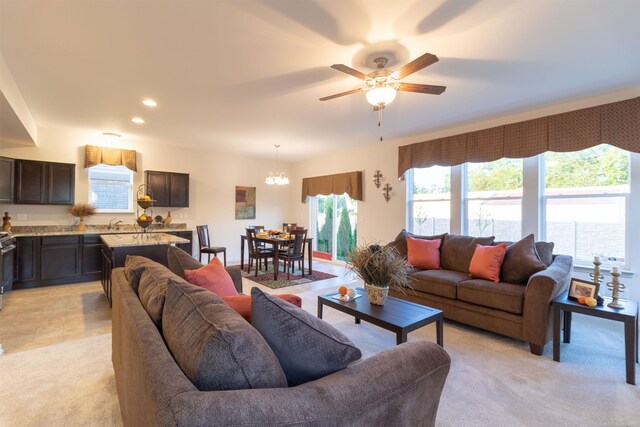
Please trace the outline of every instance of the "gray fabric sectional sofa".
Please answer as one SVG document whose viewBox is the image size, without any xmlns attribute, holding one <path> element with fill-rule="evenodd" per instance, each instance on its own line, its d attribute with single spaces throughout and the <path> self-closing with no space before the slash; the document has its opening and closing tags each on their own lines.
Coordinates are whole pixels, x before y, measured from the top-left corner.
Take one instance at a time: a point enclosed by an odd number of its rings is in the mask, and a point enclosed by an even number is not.
<svg viewBox="0 0 640 427">
<path fill-rule="evenodd" d="M 480 279 L 471 279 L 469 275 L 469 265 L 477 244 L 484 245 L 497 245 L 493 237 L 476 238 L 469 236 L 444 234 L 433 236 L 417 236 L 402 230 L 390 245 L 394 246 L 402 256 L 407 256 L 406 236 L 430 240 L 441 239 L 440 252 L 442 270 L 417 270 L 411 273 L 414 290 L 407 289 L 405 293 L 391 289 L 390 295 L 443 310 L 446 318 L 490 331 L 529 343 L 531 354 L 542 355 L 545 345 L 551 338 L 551 302 L 568 289 L 572 271 L 572 257 L 564 255 L 552 255 L 553 243 L 534 242 L 531 235 L 516 243 L 509 243 L 498 283 Z"/>
<path fill-rule="evenodd" d="M 125 426 L 303 425 L 326 426 L 370 426 L 374 425 L 415 426 L 434 426 L 441 393 L 450 367 L 450 358 L 440 346 L 426 341 L 409 342 L 366 359 L 354 362 L 343 369 L 313 381 L 290 387 L 280 379 L 278 387 L 260 388 L 281 375 L 280 366 L 273 367 L 273 373 L 266 368 L 273 358 L 262 343 L 247 346 L 245 340 L 240 358 L 206 364 L 198 363 L 201 347 L 183 345 L 199 333 L 185 319 L 190 316 L 213 316 L 210 322 L 219 322 L 220 317 L 233 326 L 226 329 L 223 342 L 226 347 L 236 347 L 234 332 L 243 340 L 261 335 L 252 326 L 214 294 L 185 281 L 165 267 L 139 257 L 130 267 L 114 269 L 112 273 L 113 293 L 112 327 L 113 331 L 112 358 L 122 418 Z M 207 381 L 223 390 L 202 391 L 189 379 L 194 372 L 183 369 L 177 360 L 184 361 L 196 370 L 205 371 Z M 244 362 L 255 352 L 262 352 L 260 363 Z M 224 352 L 223 348 L 212 348 L 209 340 L 204 351 Z M 234 389 L 232 384 L 248 381 L 248 386 Z M 186 263 L 192 267 L 196 265 L 187 259 Z M 231 270 L 234 279 L 240 278 Z"/>
</svg>

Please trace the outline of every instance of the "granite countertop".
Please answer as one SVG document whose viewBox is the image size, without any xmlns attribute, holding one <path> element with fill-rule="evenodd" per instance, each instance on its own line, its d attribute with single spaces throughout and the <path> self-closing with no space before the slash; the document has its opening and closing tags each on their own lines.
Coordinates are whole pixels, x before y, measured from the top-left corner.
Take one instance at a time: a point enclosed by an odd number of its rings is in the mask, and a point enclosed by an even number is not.
<svg viewBox="0 0 640 427">
<path fill-rule="evenodd" d="M 101 225 L 87 225 L 84 232 L 77 230 L 77 226 L 63 226 L 59 225 L 43 226 L 16 226 L 12 227 L 12 237 L 18 237 L 49 236 L 72 235 L 114 234 L 124 234 L 139 233 L 142 229 L 133 224 L 120 224 L 111 229 L 105 224 Z M 162 233 L 178 231 L 193 231 L 193 229 L 187 227 L 185 223 L 178 223 L 167 226 L 153 224 L 146 230 L 150 233 Z"/>
<path fill-rule="evenodd" d="M 164 233 L 155 232 L 157 233 L 123 234 L 109 234 L 101 236 L 101 240 L 107 247 L 112 248 L 134 246 L 142 246 L 165 245 L 174 244 L 189 243 L 189 240 Z"/>
</svg>

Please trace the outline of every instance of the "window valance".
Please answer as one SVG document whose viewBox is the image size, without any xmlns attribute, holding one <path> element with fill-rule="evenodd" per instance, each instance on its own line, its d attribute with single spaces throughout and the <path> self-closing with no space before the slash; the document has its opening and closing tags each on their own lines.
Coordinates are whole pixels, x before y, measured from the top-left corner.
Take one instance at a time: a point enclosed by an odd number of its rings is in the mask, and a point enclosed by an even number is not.
<svg viewBox="0 0 640 427">
<path fill-rule="evenodd" d="M 488 162 L 504 158 L 527 158 L 547 151 L 564 152 L 576 151 L 602 144 L 608 144 L 632 152 L 640 152 L 640 97 L 631 99 L 506 125 L 399 147 L 398 177 L 402 177 L 405 172 L 412 168 L 423 168 L 436 165 L 445 166 L 452 166 L 468 162 Z"/>
<path fill-rule="evenodd" d="M 136 158 L 136 151 L 134 150 L 119 149 L 88 145 L 86 145 L 85 154 L 85 169 L 100 164 L 115 166 L 124 166 L 133 171 L 137 171 Z"/>
<path fill-rule="evenodd" d="M 346 192 L 351 199 L 363 201 L 362 178 L 362 171 L 351 172 L 315 177 L 303 178 L 302 187 L 302 203 L 306 203 L 307 197 L 311 197 L 319 195 L 328 195 L 333 194 L 340 195 Z"/>
</svg>

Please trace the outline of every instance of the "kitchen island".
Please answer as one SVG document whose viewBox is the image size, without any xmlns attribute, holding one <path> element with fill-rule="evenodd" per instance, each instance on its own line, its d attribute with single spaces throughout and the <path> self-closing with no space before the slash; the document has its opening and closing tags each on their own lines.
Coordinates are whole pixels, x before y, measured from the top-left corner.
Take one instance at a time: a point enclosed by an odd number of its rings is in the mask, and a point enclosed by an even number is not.
<svg viewBox="0 0 640 427">
<path fill-rule="evenodd" d="M 181 244 L 190 243 L 191 242 L 187 239 L 164 233 L 139 233 L 135 234 L 121 234 L 101 235 L 102 247 L 102 274 L 101 281 L 106 297 L 111 305 L 111 269 L 124 266 L 127 255 L 134 255 L 143 256 L 166 266 L 167 264 L 167 246 Z"/>
</svg>

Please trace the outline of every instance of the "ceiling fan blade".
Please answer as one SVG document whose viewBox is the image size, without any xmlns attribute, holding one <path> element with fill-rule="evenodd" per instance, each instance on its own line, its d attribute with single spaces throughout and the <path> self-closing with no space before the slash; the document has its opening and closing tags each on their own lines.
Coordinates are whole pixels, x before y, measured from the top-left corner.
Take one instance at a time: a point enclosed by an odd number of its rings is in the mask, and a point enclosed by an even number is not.
<svg viewBox="0 0 640 427">
<path fill-rule="evenodd" d="M 347 95 L 364 91 L 364 89 L 362 88 L 357 88 L 359 89 L 355 89 L 348 91 L 332 95 L 324 97 L 319 99 L 320 101 L 324 101 L 329 100 Z"/>
<path fill-rule="evenodd" d="M 400 91 L 413 92 L 429 94 L 438 95 L 442 93 L 446 90 L 446 86 L 428 85 L 422 84 L 404 83 L 400 83 L 396 90 Z"/>
<path fill-rule="evenodd" d="M 330 67 L 332 68 L 342 72 L 346 73 L 355 77 L 362 80 L 366 80 L 368 77 L 367 75 L 361 72 L 347 66 L 343 64 L 334 64 Z"/>
<path fill-rule="evenodd" d="M 394 76 L 399 80 L 416 72 L 439 61 L 438 57 L 430 53 L 426 53 L 419 57 L 408 63 L 395 72 Z"/>
<path fill-rule="evenodd" d="M 375 112 L 385 108 L 385 105 L 375 105 L 377 106 L 373 106 L 373 111 Z"/>
</svg>

